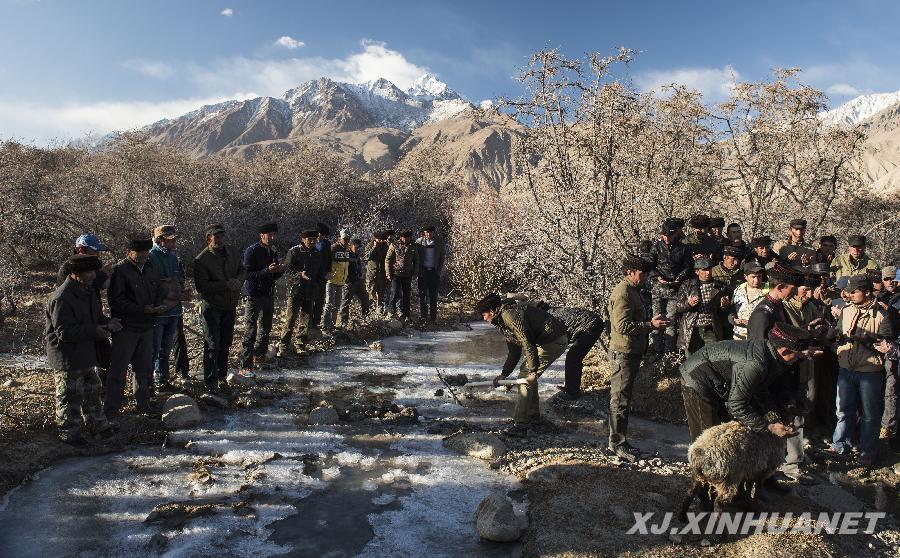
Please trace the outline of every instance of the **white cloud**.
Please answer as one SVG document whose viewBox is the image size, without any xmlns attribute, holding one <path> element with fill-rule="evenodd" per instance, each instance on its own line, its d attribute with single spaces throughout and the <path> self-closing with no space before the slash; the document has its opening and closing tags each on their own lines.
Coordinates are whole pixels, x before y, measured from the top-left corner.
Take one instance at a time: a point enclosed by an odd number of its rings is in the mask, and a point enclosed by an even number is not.
<svg viewBox="0 0 900 558">
<path fill-rule="evenodd" d="M 286 59 L 269 59 L 238 57 L 221 60 L 208 67 L 195 65 L 186 73 L 211 95 L 221 91 L 241 89 L 252 89 L 266 95 L 277 96 L 305 81 L 326 77 L 340 81 L 357 83 L 369 81 L 384 77 L 403 89 L 410 87 L 417 77 L 428 72 L 428 68 L 412 63 L 401 53 L 387 47 L 383 42 L 364 40 L 360 43 L 362 50 L 342 58 L 304 57 L 294 57 Z"/>
<path fill-rule="evenodd" d="M 863 94 L 860 90 L 853 86 L 845 83 L 836 83 L 828 87 L 825 92 L 829 95 L 836 96 L 857 96 Z"/>
<path fill-rule="evenodd" d="M 56 138 L 67 139 L 82 137 L 87 133 L 103 134 L 111 131 L 133 129 L 161 119 L 178 116 L 204 105 L 231 99 L 244 99 L 264 95 L 280 97 L 288 90 L 306 81 L 326 77 L 339 81 L 358 83 L 384 77 L 405 90 L 421 75 L 429 72 L 428 68 L 411 63 L 402 53 L 391 49 L 381 42 L 366 40 L 360 42 L 360 50 L 342 58 L 296 57 L 276 59 L 237 57 L 221 60 L 209 65 L 181 64 L 176 67 L 161 62 L 131 61 L 123 63 L 124 67 L 154 77 L 176 76 L 185 79 L 188 83 L 179 83 L 172 79 L 173 86 L 187 86 L 193 92 L 181 98 L 163 102 L 133 101 L 103 101 L 64 105 L 44 104 L 39 102 L 0 99 L 0 138 L 14 138 L 45 143 Z M 234 94 L 235 91 L 253 91 L 253 94 Z"/>
<path fill-rule="evenodd" d="M 283 36 L 279 38 L 273 43 L 277 46 L 285 48 L 292 50 L 305 46 L 305 42 L 295 39 L 289 36 Z"/>
<path fill-rule="evenodd" d="M 700 91 L 705 101 L 721 101 L 730 94 L 733 82 L 741 79 L 738 71 L 729 64 L 721 68 L 684 68 L 669 70 L 653 70 L 641 73 L 635 76 L 635 83 L 644 91 L 656 90 L 663 86 L 673 84 L 682 84 L 691 89 Z"/>
<path fill-rule="evenodd" d="M 44 105 L 35 103 L 0 100 L 0 138 L 5 139 L 15 138 L 27 142 L 35 141 L 44 144 L 56 139 L 67 140 L 80 137 L 89 133 L 97 134 L 134 129 L 164 118 L 176 117 L 206 105 L 218 103 L 230 99 L 246 99 L 259 96 L 253 93 L 236 93 L 228 96 L 201 98 L 190 98 L 158 102 L 137 101 L 123 102 L 104 102 L 58 105 Z"/>
<path fill-rule="evenodd" d="M 234 12 L 232 8 L 224 8 L 220 13 L 220 15 L 225 17 L 229 17 L 233 16 Z"/>
<path fill-rule="evenodd" d="M 172 76 L 175 72 L 175 68 L 165 62 L 134 59 L 125 61 L 120 64 L 123 68 L 134 71 L 151 78 L 160 79 L 166 79 Z"/>
</svg>

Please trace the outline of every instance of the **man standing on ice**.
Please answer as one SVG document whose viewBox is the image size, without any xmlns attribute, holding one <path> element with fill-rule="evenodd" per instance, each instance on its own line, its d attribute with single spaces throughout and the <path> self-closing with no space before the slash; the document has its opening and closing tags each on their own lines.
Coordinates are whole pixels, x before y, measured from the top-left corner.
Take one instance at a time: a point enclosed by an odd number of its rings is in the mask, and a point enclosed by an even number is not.
<svg viewBox="0 0 900 558">
<path fill-rule="evenodd" d="M 495 384 L 509 376 L 524 353 L 524 361 L 520 369 L 519 378 L 527 379 L 527 383 L 518 385 L 518 398 L 514 416 L 514 425 L 505 432 L 511 436 L 528 436 L 529 427 L 540 423 L 540 415 L 537 380 L 544 372 L 566 349 L 568 340 L 564 324 L 545 311 L 525 301 L 503 300 L 497 293 L 490 293 L 479 300 L 475 310 L 486 321 L 497 327 L 507 340 L 508 355 L 501 373 L 494 380 Z"/>
</svg>

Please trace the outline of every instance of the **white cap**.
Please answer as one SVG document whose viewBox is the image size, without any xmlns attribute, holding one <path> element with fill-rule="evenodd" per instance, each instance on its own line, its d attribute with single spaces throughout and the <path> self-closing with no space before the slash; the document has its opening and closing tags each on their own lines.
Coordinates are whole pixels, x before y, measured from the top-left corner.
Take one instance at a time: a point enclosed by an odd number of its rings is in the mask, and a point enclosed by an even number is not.
<svg viewBox="0 0 900 558">
<path fill-rule="evenodd" d="M 340 230 L 339 235 L 342 238 L 350 238 L 351 236 L 351 231 L 345 228 Z"/>
</svg>

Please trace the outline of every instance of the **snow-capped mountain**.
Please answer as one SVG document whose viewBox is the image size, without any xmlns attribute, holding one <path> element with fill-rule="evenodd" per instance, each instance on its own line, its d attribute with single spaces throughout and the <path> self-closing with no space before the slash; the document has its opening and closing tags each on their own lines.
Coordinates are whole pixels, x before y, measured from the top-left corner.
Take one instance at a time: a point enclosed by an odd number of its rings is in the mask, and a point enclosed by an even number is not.
<svg viewBox="0 0 900 558">
<path fill-rule="evenodd" d="M 241 101 L 230 101 L 203 107 L 176 118 L 162 120 L 144 128 L 154 135 L 165 133 L 167 128 L 177 127 L 181 136 L 190 129 L 199 132 L 210 124 L 227 124 L 232 131 L 229 144 L 245 134 L 238 129 L 258 122 L 260 118 L 273 119 L 264 126 L 280 131 L 271 140 L 324 129 L 348 131 L 377 127 L 399 129 L 407 132 L 426 124 L 450 118 L 474 107 L 434 75 L 426 74 L 417 79 L 410 89 L 404 92 L 391 82 L 383 78 L 360 84 L 337 82 L 327 78 L 306 82 L 288 91 L 280 98 L 264 97 Z M 216 133 L 215 144 L 220 145 L 223 138 L 221 133 Z"/>
<path fill-rule="evenodd" d="M 871 117 L 882 110 L 900 102 L 900 91 L 896 92 L 862 95 L 847 102 L 832 110 L 821 113 L 821 118 L 826 124 L 835 125 L 855 125 Z"/>
<path fill-rule="evenodd" d="M 290 151 L 302 143 L 313 143 L 348 160 L 352 166 L 362 172 L 392 168 L 406 157 L 419 152 L 439 149 L 449 158 L 447 172 L 457 174 L 472 183 L 498 187 L 512 178 L 511 148 L 513 137 L 519 133 L 514 123 L 502 117 L 480 117 L 472 104 L 433 75 L 422 75 L 405 92 L 385 78 L 357 84 L 339 82 L 326 78 L 305 82 L 289 90 L 281 97 L 261 97 L 242 101 L 236 100 L 201 107 L 177 118 L 162 120 L 141 129 L 153 141 L 179 148 L 196 157 L 219 155 L 250 157 L 267 150 Z"/>
</svg>

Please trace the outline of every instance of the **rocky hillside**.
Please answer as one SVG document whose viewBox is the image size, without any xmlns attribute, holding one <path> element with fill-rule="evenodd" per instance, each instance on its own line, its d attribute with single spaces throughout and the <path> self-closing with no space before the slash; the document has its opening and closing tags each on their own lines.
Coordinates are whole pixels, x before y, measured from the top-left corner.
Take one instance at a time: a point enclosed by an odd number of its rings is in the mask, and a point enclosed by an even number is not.
<svg viewBox="0 0 900 558">
<path fill-rule="evenodd" d="M 159 121 L 143 129 L 153 140 L 180 148 L 198 158 L 218 154 L 247 157 L 268 149 L 290 150 L 301 141 L 313 141 L 344 157 L 360 172 L 392 168 L 410 154 L 426 149 L 440 149 L 448 159 L 448 173 L 457 174 L 469 183 L 498 187 L 510 180 L 512 171 L 510 156 L 512 137 L 517 133 L 515 124 L 501 116 L 484 116 L 470 103 L 434 76 L 424 74 L 405 92 L 384 78 L 363 84 L 342 83 L 325 78 L 305 83 L 286 92 L 282 98 L 265 97 L 206 106 L 177 118 Z"/>
<path fill-rule="evenodd" d="M 866 141 L 863 156 L 863 170 L 868 182 L 872 184 L 875 190 L 887 195 L 900 195 L 900 102 L 882 110 L 865 120 L 860 125 L 867 131 L 868 137 Z"/>
</svg>

